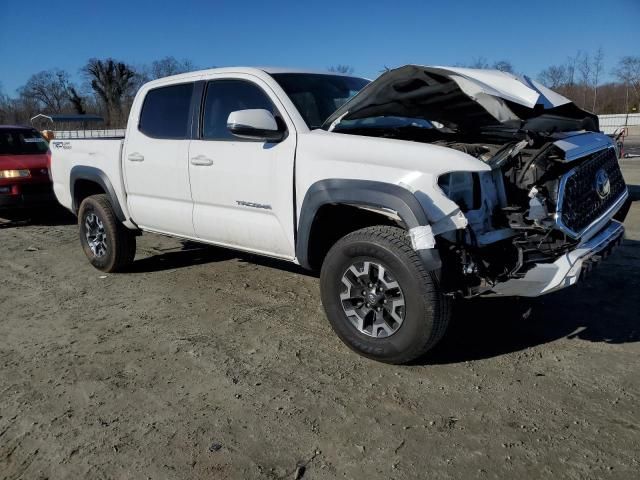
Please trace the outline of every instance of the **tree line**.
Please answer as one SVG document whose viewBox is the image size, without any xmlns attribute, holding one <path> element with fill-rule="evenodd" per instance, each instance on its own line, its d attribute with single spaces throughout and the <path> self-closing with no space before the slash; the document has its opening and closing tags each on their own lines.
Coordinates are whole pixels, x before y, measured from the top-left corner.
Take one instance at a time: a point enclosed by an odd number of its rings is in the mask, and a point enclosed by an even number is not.
<svg viewBox="0 0 640 480">
<path fill-rule="evenodd" d="M 567 58 L 564 63 L 547 67 L 539 75 L 539 81 L 548 87 L 569 98 L 582 108 L 598 114 L 617 113 L 631 113 L 640 111 L 640 56 L 625 56 L 619 59 L 611 73 L 615 81 L 603 83 L 602 81 L 605 71 L 604 55 L 602 49 L 598 49 L 595 53 L 579 52 L 575 55 Z"/>
<path fill-rule="evenodd" d="M 169 56 L 139 67 L 111 58 L 102 59 L 92 58 L 80 69 L 82 84 L 75 84 L 68 72 L 58 69 L 45 70 L 31 76 L 24 85 L 17 90 L 18 95 L 12 98 L 3 93 L 0 85 L 0 123 L 29 124 L 29 119 L 39 113 L 52 114 L 68 113 L 81 114 L 97 114 L 104 117 L 106 127 L 123 127 L 126 123 L 130 107 L 136 92 L 141 85 L 151 80 L 199 69 L 194 63 L 188 59 L 180 60 Z"/>
<path fill-rule="evenodd" d="M 28 124 L 30 118 L 39 113 L 55 114 L 60 113 L 97 114 L 103 117 L 107 127 L 123 127 L 126 123 L 130 107 L 137 90 L 143 83 L 154 79 L 195 70 L 197 66 L 188 59 L 178 60 L 171 55 L 144 65 L 135 67 L 128 63 L 111 58 L 100 59 L 91 57 L 80 70 L 82 84 L 73 83 L 68 72 L 58 69 L 46 70 L 32 75 L 13 97 L 3 93 L 0 84 L 0 123 Z M 640 56 L 623 56 L 610 72 L 612 80 L 605 82 L 605 57 L 601 48 L 594 52 L 581 51 L 570 57 L 563 63 L 547 67 L 537 74 L 537 81 L 570 99 L 580 107 L 598 114 L 615 113 L 631 113 L 640 111 Z M 495 69 L 511 73 L 518 73 L 509 60 L 488 61 L 480 57 L 469 64 L 459 66 L 486 69 Z M 350 65 L 342 64 L 328 67 L 329 71 L 351 74 L 355 71 Z"/>
</svg>

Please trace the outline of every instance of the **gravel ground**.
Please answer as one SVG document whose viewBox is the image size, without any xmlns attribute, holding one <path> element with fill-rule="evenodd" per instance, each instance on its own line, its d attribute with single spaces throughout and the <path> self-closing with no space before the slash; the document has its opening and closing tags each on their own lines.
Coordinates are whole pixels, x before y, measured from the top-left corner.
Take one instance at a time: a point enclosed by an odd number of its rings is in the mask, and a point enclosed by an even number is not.
<svg viewBox="0 0 640 480">
<path fill-rule="evenodd" d="M 626 243 L 581 285 L 540 299 L 528 321 L 512 317 L 495 301 L 476 302 L 456 320 L 444 342 L 421 363 L 406 367 L 384 365 L 360 358 L 339 342 L 325 320 L 319 298 L 318 279 L 286 264 L 153 235 L 142 236 L 132 273 L 105 276 L 88 265 L 80 248 L 74 219 L 57 212 L 37 221 L 0 221 L 0 478 L 157 478 L 293 478 L 316 479 L 343 478 L 637 478 L 640 470 L 640 295 L 640 162 L 622 162 L 635 201 L 628 218 Z"/>
</svg>

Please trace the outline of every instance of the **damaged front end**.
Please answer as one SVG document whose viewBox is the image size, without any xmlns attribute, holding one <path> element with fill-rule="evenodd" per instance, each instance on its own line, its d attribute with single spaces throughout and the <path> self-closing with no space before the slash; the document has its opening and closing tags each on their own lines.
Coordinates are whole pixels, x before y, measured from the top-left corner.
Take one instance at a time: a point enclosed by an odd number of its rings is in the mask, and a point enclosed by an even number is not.
<svg viewBox="0 0 640 480">
<path fill-rule="evenodd" d="M 407 66 L 387 73 L 371 84 L 328 119 L 325 128 L 336 132 L 422 142 L 461 151 L 487 164 L 492 170 L 480 172 L 453 171 L 440 176 L 437 182 L 443 193 L 460 207 L 461 221 L 451 228 L 439 228 L 434 224 L 430 230 L 410 232 L 414 245 L 419 241 L 424 249 L 437 245 L 442 261 L 442 283 L 447 291 L 465 296 L 492 294 L 537 296 L 572 284 L 621 241 L 628 193 L 618 162 L 615 147 L 608 137 L 599 133 L 597 117 L 580 109 L 567 99 L 530 80 L 501 72 L 437 67 Z"/>
<path fill-rule="evenodd" d="M 442 234 L 440 244 L 443 264 L 455 267 L 447 269 L 449 284 L 459 287 L 465 296 L 489 293 L 535 296 L 575 283 L 579 275 L 589 270 L 594 260 L 606 255 L 621 240 L 623 230 L 614 219 L 623 220 L 626 212 L 622 210 L 628 195 L 613 146 L 609 145 L 599 133 L 584 133 L 572 139 L 604 147 L 575 158 L 561 146 L 571 140 L 552 141 L 541 138 L 540 144 L 530 141 L 509 144 L 506 149 L 511 151 L 506 160 L 500 155 L 501 149 L 487 160 L 493 167 L 492 172 L 468 174 L 457 172 L 440 177 L 440 186 L 449 197 L 458 195 L 452 187 L 456 176 L 469 175 L 474 178 L 474 204 L 466 204 L 472 196 L 468 193 L 458 201 L 469 222 L 467 229 Z M 604 230 L 607 234 L 594 245 L 588 242 Z"/>
</svg>

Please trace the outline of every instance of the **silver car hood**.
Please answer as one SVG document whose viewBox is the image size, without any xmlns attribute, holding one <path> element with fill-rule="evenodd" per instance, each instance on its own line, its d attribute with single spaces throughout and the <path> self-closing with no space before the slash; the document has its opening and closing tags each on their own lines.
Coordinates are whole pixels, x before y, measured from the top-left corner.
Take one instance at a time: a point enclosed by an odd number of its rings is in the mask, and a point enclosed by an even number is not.
<svg viewBox="0 0 640 480">
<path fill-rule="evenodd" d="M 493 125 L 508 125 L 522 129 L 525 123 L 539 117 L 552 117 L 586 123 L 585 130 L 597 130 L 597 117 L 580 109 L 568 99 L 531 79 L 496 70 L 490 70 L 450 67 L 408 65 L 387 72 L 368 85 L 327 119 L 323 128 L 333 130 L 341 121 L 384 116 L 418 118 L 440 123 L 457 131 L 471 130 Z M 548 127 L 548 122 L 533 122 L 534 131 Z M 580 130 L 572 127 L 564 130 Z"/>
</svg>

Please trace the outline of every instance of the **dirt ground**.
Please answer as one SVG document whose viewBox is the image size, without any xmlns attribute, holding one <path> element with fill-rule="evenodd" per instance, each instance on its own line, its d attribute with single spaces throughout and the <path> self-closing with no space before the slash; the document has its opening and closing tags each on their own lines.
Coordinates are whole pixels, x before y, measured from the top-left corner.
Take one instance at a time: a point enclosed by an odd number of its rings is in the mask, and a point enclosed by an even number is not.
<svg viewBox="0 0 640 480">
<path fill-rule="evenodd" d="M 625 139 L 623 149 L 624 153 L 637 159 L 640 155 L 640 136 L 631 136 L 626 138 Z"/>
<path fill-rule="evenodd" d="M 500 304 L 486 300 L 456 320 L 444 342 L 420 364 L 404 367 L 375 363 L 353 354 L 331 331 L 320 305 L 318 279 L 286 264 L 153 235 L 142 236 L 132 273 L 105 276 L 91 267 L 80 249 L 73 217 L 53 212 L 41 220 L 0 222 L 0 479 L 130 478 L 135 479 L 253 478 L 356 479 L 393 478 L 639 478 L 640 458 L 640 161 L 628 160 L 623 167 L 635 201 L 628 218 L 626 243 L 581 285 L 537 301 L 532 315 L 526 322 L 506 315 Z"/>
</svg>

